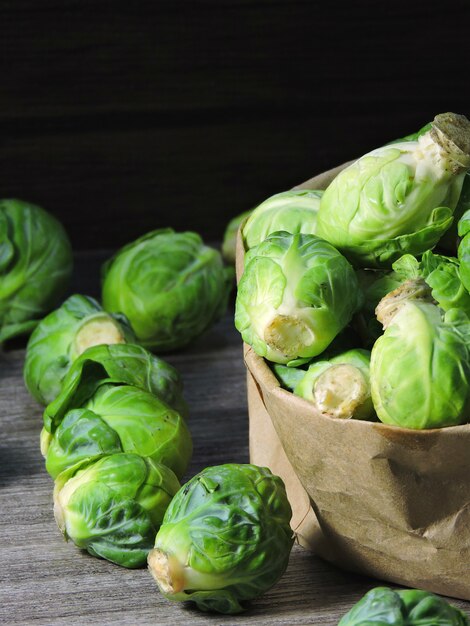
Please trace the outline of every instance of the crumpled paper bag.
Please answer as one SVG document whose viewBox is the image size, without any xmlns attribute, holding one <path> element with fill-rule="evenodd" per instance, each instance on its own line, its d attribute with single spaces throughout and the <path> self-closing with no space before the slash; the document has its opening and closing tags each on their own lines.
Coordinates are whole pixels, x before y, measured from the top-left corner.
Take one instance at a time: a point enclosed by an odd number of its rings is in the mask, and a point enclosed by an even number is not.
<svg viewBox="0 0 470 626">
<path fill-rule="evenodd" d="M 264 360 L 245 344 L 249 414 L 250 461 L 267 467 L 284 480 L 293 510 L 292 526 L 301 545 L 341 567 L 385 580 L 450 596 L 470 600 L 470 424 L 442 429 L 418 431 L 358 420 L 341 420 L 322 415 L 309 402 L 282 389 Z M 299 187 L 324 189 L 344 165 L 309 180 Z M 243 244 L 239 234 L 237 246 L 237 277 L 243 273 Z"/>
</svg>

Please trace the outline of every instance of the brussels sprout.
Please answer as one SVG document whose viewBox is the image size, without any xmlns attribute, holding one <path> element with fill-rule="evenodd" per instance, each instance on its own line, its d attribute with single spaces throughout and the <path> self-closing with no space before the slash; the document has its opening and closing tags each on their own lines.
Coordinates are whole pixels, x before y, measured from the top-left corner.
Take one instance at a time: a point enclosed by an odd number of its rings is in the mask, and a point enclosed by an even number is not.
<svg viewBox="0 0 470 626">
<path fill-rule="evenodd" d="M 370 370 L 371 387 L 373 403 L 379 419 L 385 423 L 414 429 L 435 428 L 460 424 L 467 421 L 470 395 L 470 356 L 469 352 L 470 320 L 461 310 L 452 309 L 444 314 L 437 306 L 425 301 L 426 295 L 422 295 L 424 301 L 410 300 L 405 288 L 404 295 L 391 293 L 379 304 L 378 315 L 384 323 L 385 331 L 372 347 Z M 421 295 L 418 290 L 415 295 L 419 299 Z"/>
<path fill-rule="evenodd" d="M 345 419 L 352 418 L 370 420 L 374 413 L 371 397 L 369 368 L 370 364 L 370 351 L 355 348 L 326 360 L 322 359 L 318 361 L 311 363 L 306 373 L 297 383 L 294 389 L 294 394 L 313 402 L 320 412 L 333 417 Z"/>
<path fill-rule="evenodd" d="M 48 315 L 39 323 L 28 341 L 24 369 L 24 378 L 27 389 L 39 403 L 48 404 L 59 394 L 63 380 L 73 361 L 89 347 L 94 345 L 133 342 L 135 337 L 127 321 L 123 316 L 111 315 L 105 312 L 96 300 L 87 296 L 72 295 L 59 308 Z"/>
<path fill-rule="evenodd" d="M 416 256 L 433 247 L 452 223 L 454 211 L 459 199 L 465 175 L 470 166 L 470 122 L 463 116 L 448 113 L 436 116 L 431 129 L 416 140 L 381 147 L 364 156 L 338 174 L 322 196 L 317 222 L 317 234 L 332 243 L 352 261 L 363 267 L 390 267 L 392 262 L 407 252 Z"/>
<path fill-rule="evenodd" d="M 306 374 L 307 370 L 302 367 L 272 363 L 270 365 L 273 372 L 283 388 L 292 392 Z"/>
<path fill-rule="evenodd" d="M 447 250 L 454 252 L 457 245 L 457 223 L 465 212 L 470 209 L 470 172 L 466 172 L 463 182 L 461 191 L 457 205 L 454 211 L 454 219 L 451 227 L 447 230 L 439 241 L 439 247 L 442 247 Z M 420 137 L 432 129 L 432 123 L 428 123 L 418 131 L 407 136 L 393 141 L 388 144 L 401 143 L 404 141 L 416 141 Z"/>
<path fill-rule="evenodd" d="M 130 344 L 112 344 L 90 347 L 75 360 L 63 381 L 61 392 L 54 401 L 47 406 L 44 413 L 44 427 L 51 434 L 69 410 L 80 407 L 89 399 L 103 382 L 131 385 L 149 391 L 184 416 L 187 412 L 187 407 L 182 395 L 182 382 L 176 369 L 162 359 L 155 356 L 141 346 Z"/>
<path fill-rule="evenodd" d="M 315 234 L 317 216 L 323 191 L 319 190 L 292 190 L 276 194 L 266 200 L 254 209 L 243 228 L 243 236 L 246 247 L 250 249 L 259 244 L 274 232 L 285 231 L 294 234 L 300 233 L 309 234 Z"/>
<path fill-rule="evenodd" d="M 228 224 L 224 233 L 222 247 L 221 249 L 222 255 L 225 261 L 230 264 L 235 264 L 236 254 L 236 245 L 238 229 L 243 221 L 245 219 L 250 215 L 252 211 L 248 210 L 234 217 Z"/>
<path fill-rule="evenodd" d="M 458 251 L 458 257 L 460 264 L 460 275 L 462 282 L 467 290 L 470 291 L 470 208 L 462 216 L 458 224 L 458 235 L 462 238 L 459 244 Z"/>
<path fill-rule="evenodd" d="M 286 569 L 293 541 L 293 534 L 290 526 L 291 510 L 282 480 L 266 469 L 251 465 L 228 464 L 205 469 L 181 488 L 171 502 L 148 558 L 149 568 L 163 594 L 172 601 L 194 601 L 200 609 L 230 614 L 243 611 L 242 603 L 260 596 L 278 580 Z"/>
<path fill-rule="evenodd" d="M 133 452 L 149 458 L 156 462 L 165 464 L 179 477 L 183 476 L 191 457 L 192 451 L 191 436 L 184 420 L 179 414 L 151 393 L 135 387 L 125 385 L 119 386 L 103 384 L 81 408 L 69 411 L 57 427 L 46 449 L 46 469 L 53 478 L 66 469 L 84 460 L 91 460 L 107 454 L 118 452 Z"/>
<path fill-rule="evenodd" d="M 469 618 L 465 614 L 455 607 L 451 605 L 442 598 L 426 591 L 408 589 L 395 592 L 399 595 L 404 607 L 404 614 L 407 619 L 407 625 L 412 626 L 470 626 Z"/>
<path fill-rule="evenodd" d="M 171 229 L 152 231 L 121 249 L 103 268 L 103 280 L 102 297 L 104 309 L 111 312 L 121 312 L 127 316 L 140 343 L 149 348 L 160 350 L 170 350 L 182 347 L 201 334 L 224 314 L 232 283 L 233 273 L 225 270 L 220 252 L 204 245 L 198 234 L 189 232 L 176 233 Z"/>
<path fill-rule="evenodd" d="M 338 626 L 470 626 L 467 616 L 441 598 L 431 593 L 418 590 L 394 590 L 384 587 L 377 587 L 368 592 L 340 621 Z"/>
<path fill-rule="evenodd" d="M 370 363 L 370 352 L 362 349 L 352 349 L 332 357 L 324 354 L 321 359 L 311 362 L 307 370 L 274 363 L 272 369 L 284 388 L 291 390 L 294 394 L 313 402 L 319 411 L 332 417 L 341 418 L 372 419 L 374 412 L 371 398 L 369 369 Z"/>
<path fill-rule="evenodd" d="M 72 251 L 67 235 L 61 224 L 51 215 L 39 207 L 19 200 L 1 200 L 0 205 L 0 344 L 6 340 L 32 331 L 41 317 L 59 301 L 67 288 L 72 270 Z"/>
<path fill-rule="evenodd" d="M 307 358 L 320 354 L 349 322 L 353 314 L 360 305 L 361 297 L 356 276 L 350 264 L 333 246 L 314 235 L 292 234 L 283 231 L 270 235 L 265 241 L 248 251 L 245 257 L 245 269 L 239 284 L 236 303 L 235 324 L 245 342 L 251 345 L 257 354 L 277 363 L 286 363 L 298 357 Z"/>
<path fill-rule="evenodd" d="M 88 465 L 84 465 L 59 475 L 55 482 L 54 497 L 54 514 L 59 528 L 67 540 L 71 539 L 75 545 L 88 551 L 91 555 L 101 557 L 124 567 L 135 568 L 144 565 L 165 512 L 173 496 L 179 489 L 179 481 L 169 468 L 135 454 L 113 454 Z"/>
<path fill-rule="evenodd" d="M 465 288 L 462 282 L 459 262 L 456 258 L 443 256 L 427 251 L 419 262 L 411 255 L 405 255 L 393 264 L 394 271 L 404 279 L 413 279 L 422 278 L 431 289 L 431 295 L 435 302 L 445 311 L 455 308 L 462 309 L 470 318 L 470 294 Z"/>
</svg>

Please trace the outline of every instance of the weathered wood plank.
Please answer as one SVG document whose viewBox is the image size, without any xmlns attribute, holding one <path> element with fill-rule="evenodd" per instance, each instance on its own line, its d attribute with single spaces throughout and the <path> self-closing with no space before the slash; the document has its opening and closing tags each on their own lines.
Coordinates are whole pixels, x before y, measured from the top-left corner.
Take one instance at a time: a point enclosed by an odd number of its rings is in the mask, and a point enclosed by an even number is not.
<svg viewBox="0 0 470 626">
<path fill-rule="evenodd" d="M 18 348 L 0 354 L 0 509 L 3 513 L 0 517 L 0 623 L 15 626 L 42 624 L 49 626 L 90 625 L 108 626 L 126 623 L 134 625 L 236 625 L 303 625 L 336 626 L 339 619 L 376 582 L 360 576 L 342 572 L 299 548 L 294 549 L 287 572 L 276 586 L 252 605 L 248 612 L 238 617 L 207 616 L 193 609 L 169 603 L 158 592 L 150 575 L 144 570 L 130 571 L 91 557 L 63 541 L 54 521 L 52 511 L 52 482 L 45 471 L 39 449 L 41 409 L 28 395 L 22 382 L 23 348 Z M 189 422 L 194 441 L 194 454 L 188 477 L 210 464 L 248 461 L 248 430 L 244 368 L 239 337 L 232 324 L 232 310 L 223 320 L 186 350 L 167 357 L 181 371 L 190 408 Z M 98 266 L 106 254 L 98 253 L 91 256 L 79 254 L 74 289 L 98 296 Z M 470 603 L 455 601 L 456 605 L 470 611 Z"/>
</svg>

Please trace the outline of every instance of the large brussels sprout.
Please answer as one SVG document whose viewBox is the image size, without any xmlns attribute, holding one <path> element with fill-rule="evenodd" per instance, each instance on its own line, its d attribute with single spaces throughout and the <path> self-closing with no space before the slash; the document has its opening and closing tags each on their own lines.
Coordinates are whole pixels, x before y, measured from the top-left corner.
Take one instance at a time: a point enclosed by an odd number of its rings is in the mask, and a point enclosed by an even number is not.
<svg viewBox="0 0 470 626">
<path fill-rule="evenodd" d="M 238 215 L 229 221 L 225 230 L 221 249 L 224 260 L 231 265 L 235 264 L 236 254 L 236 245 L 238 229 L 243 221 L 253 212 L 249 210 Z"/>
<path fill-rule="evenodd" d="M 444 314 L 439 307 L 423 300 L 419 291 L 410 296 L 406 292 L 407 284 L 402 294 L 393 292 L 379 303 L 378 311 L 385 328 L 384 334 L 377 340 L 372 349 L 370 371 L 372 398 L 376 412 L 380 420 L 385 423 L 415 429 L 434 428 L 456 425 L 466 422 L 469 417 L 470 383 L 470 320 L 461 310 L 452 309 Z"/>
<path fill-rule="evenodd" d="M 371 419 L 374 413 L 370 389 L 370 352 L 362 349 L 353 349 L 329 358 L 324 357 L 311 363 L 306 371 L 282 365 L 275 365 L 273 370 L 286 387 L 292 386 L 293 393 L 312 402 L 320 413 L 333 417 L 345 419 L 353 418 L 358 419 Z M 295 375 L 291 370 L 296 370 Z"/>
<path fill-rule="evenodd" d="M 271 234 L 277 231 L 284 231 L 294 234 L 298 233 L 315 234 L 317 216 L 323 191 L 319 190 L 309 190 L 301 189 L 279 193 L 267 199 L 254 209 L 244 225 L 242 234 L 246 247 L 250 249 L 263 241 Z"/>
<path fill-rule="evenodd" d="M 183 418 L 176 412 L 150 392 L 127 385 L 116 386 L 104 383 L 82 407 L 69 411 L 60 423 L 51 438 L 43 439 L 43 451 L 46 457 L 46 468 L 50 475 L 54 478 L 64 470 L 85 460 L 92 460 L 107 454 L 118 452 L 133 452 L 149 458 L 156 462 L 165 464 L 179 477 L 183 476 L 191 457 L 192 451 L 191 436 Z"/>
<path fill-rule="evenodd" d="M 198 234 L 190 232 L 176 233 L 171 228 L 151 232 L 122 248 L 103 268 L 102 302 L 106 311 L 123 313 L 127 316 L 140 343 L 149 348 L 160 350 L 169 350 L 182 347 L 201 334 L 225 312 L 228 297 L 232 284 L 233 272 L 229 272 L 224 267 L 221 255 L 217 250 L 204 245 Z"/>
<path fill-rule="evenodd" d="M 414 141 L 407 141 L 382 147 L 367 154 L 341 172 L 328 187 L 321 200 L 317 223 L 317 234 L 332 243 L 352 261 L 362 267 L 390 267 L 393 261 L 405 253 L 420 255 L 435 245 L 452 223 L 454 211 L 459 200 L 465 175 L 470 166 L 470 122 L 463 116 L 447 113 L 436 116 L 431 129 Z"/>
<path fill-rule="evenodd" d="M 470 626 L 469 618 L 462 612 L 439 597 L 429 592 L 411 589 L 407 590 L 394 590 L 384 587 L 378 587 L 369 591 L 340 621 L 338 626 Z"/>
<path fill-rule="evenodd" d="M 67 288 L 72 270 L 72 251 L 67 235 L 61 224 L 51 215 L 39 207 L 19 200 L 0 200 L 0 343 L 15 336 L 31 332 L 43 315 L 57 304 Z"/>
<path fill-rule="evenodd" d="M 242 603 L 260 596 L 276 582 L 286 569 L 293 541 L 293 534 L 290 526 L 291 510 L 282 481 L 267 469 L 251 465 L 229 464 L 205 469 L 181 488 L 171 502 L 148 558 L 149 568 L 163 594 L 172 601 L 194 601 L 200 609 L 225 613 L 237 613 L 243 610 Z"/>
<path fill-rule="evenodd" d="M 457 223 L 466 211 L 470 209 L 470 172 L 466 172 L 463 182 L 461 191 L 457 205 L 454 212 L 454 219 L 451 227 L 445 233 L 442 239 L 439 240 L 439 246 L 454 253 L 457 246 Z M 430 131 L 432 127 L 432 123 L 428 123 L 418 131 L 403 138 L 390 142 L 389 145 L 395 143 L 400 143 L 404 141 L 416 141 L 421 136 Z"/>
<path fill-rule="evenodd" d="M 45 317 L 38 325 L 28 341 L 24 367 L 24 377 L 26 386 L 33 397 L 42 404 L 48 404 L 59 394 L 63 380 L 73 361 L 89 347 L 96 345 L 133 342 L 135 337 L 126 319 L 122 316 L 107 314 L 95 299 L 86 296 L 72 295 L 60 307 Z"/>
<path fill-rule="evenodd" d="M 64 379 L 60 394 L 46 408 L 44 414 L 44 427 L 51 434 L 69 410 L 80 407 L 89 399 L 103 382 L 131 385 L 150 392 L 181 414 L 186 415 L 187 407 L 182 394 L 182 384 L 180 376 L 176 369 L 162 359 L 155 356 L 141 346 L 130 344 L 112 344 L 90 347 L 75 360 Z"/>
<path fill-rule="evenodd" d="M 349 262 L 330 244 L 314 235 L 292 234 L 281 231 L 270 236 L 262 243 L 248 251 L 245 257 L 245 269 L 239 284 L 236 303 L 235 324 L 245 342 L 251 345 L 256 353 L 278 363 L 286 363 L 298 357 L 306 358 L 319 355 L 348 323 L 362 300 L 356 276 Z"/>
<path fill-rule="evenodd" d="M 58 525 L 67 540 L 71 539 L 78 547 L 86 550 L 91 554 L 128 568 L 135 568 L 144 565 L 165 512 L 172 498 L 179 488 L 179 481 L 169 468 L 135 454 L 113 454 L 90 464 L 64 472 L 56 478 L 54 493 L 54 514 Z"/>
</svg>

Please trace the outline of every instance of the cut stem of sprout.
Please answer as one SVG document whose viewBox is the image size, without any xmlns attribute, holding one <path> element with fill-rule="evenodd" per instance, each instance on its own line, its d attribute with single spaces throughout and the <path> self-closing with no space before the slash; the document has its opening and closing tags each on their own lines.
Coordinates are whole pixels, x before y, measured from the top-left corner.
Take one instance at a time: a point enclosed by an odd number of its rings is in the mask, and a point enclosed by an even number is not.
<svg viewBox="0 0 470 626">
<path fill-rule="evenodd" d="M 266 328 L 264 334 L 264 341 L 274 350 L 292 358 L 301 355 L 303 349 L 311 344 L 314 338 L 314 334 L 301 318 L 295 316 L 277 315 Z"/>
</svg>

